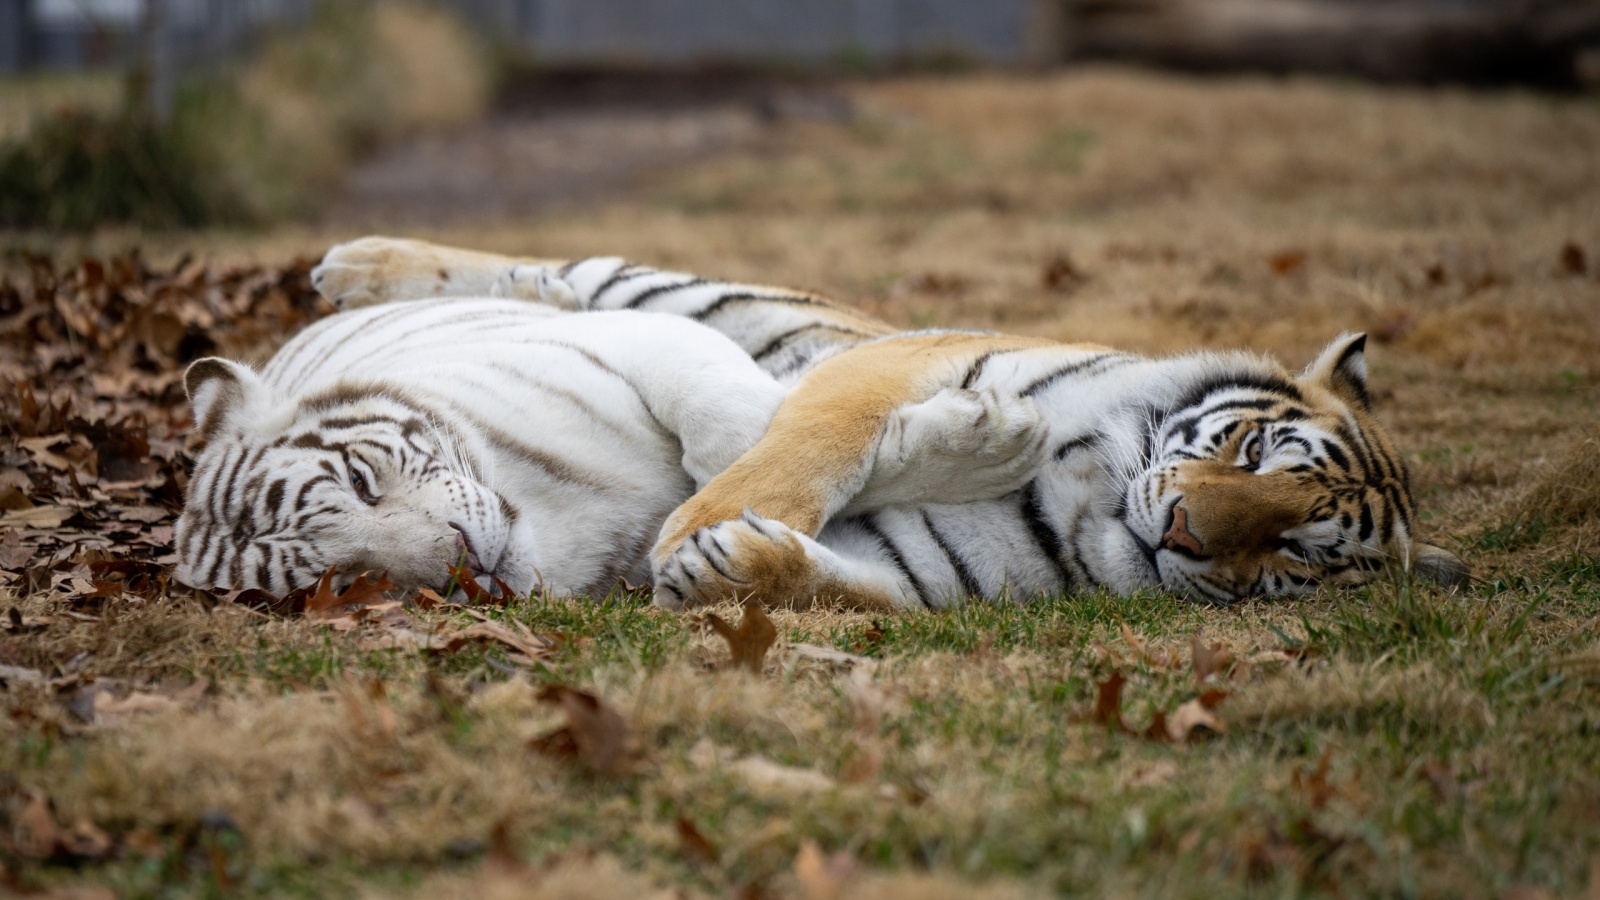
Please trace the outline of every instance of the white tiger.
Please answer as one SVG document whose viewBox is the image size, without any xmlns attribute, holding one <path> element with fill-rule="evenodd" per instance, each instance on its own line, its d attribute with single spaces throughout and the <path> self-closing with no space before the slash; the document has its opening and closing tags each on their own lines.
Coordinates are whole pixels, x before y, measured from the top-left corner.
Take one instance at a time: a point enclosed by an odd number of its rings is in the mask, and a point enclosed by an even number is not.
<svg viewBox="0 0 1600 900">
<path fill-rule="evenodd" d="M 643 583 L 649 576 L 647 552 L 666 514 L 757 441 L 787 390 L 727 337 L 688 318 L 622 310 L 576 315 L 523 300 L 447 298 L 391 303 L 337 314 L 311 326 L 280 350 L 259 374 L 241 363 L 212 358 L 194 362 L 184 378 L 194 411 L 194 470 L 175 533 L 179 581 L 202 588 L 261 588 L 279 593 L 306 585 L 335 565 L 346 579 L 366 570 L 385 571 L 400 585 L 446 587 L 458 562 L 485 583 L 497 578 L 518 594 L 540 587 L 558 594 L 602 596 L 621 579 Z M 1044 428 L 1025 403 L 1005 417 L 994 398 L 953 391 L 900 411 L 905 448 L 890 442 L 864 501 L 881 505 L 903 497 L 909 481 L 946 469 L 977 496 L 993 496 L 1019 485 L 1042 451 Z M 532 296 L 575 303 L 574 284 L 590 299 L 623 281 L 613 261 L 570 265 L 565 283 L 543 272 Z M 748 286 L 718 286 L 720 299 L 751 294 Z M 974 429 L 978 415 L 1005 426 Z M 319 279 L 338 269 L 336 251 Z"/>
</svg>

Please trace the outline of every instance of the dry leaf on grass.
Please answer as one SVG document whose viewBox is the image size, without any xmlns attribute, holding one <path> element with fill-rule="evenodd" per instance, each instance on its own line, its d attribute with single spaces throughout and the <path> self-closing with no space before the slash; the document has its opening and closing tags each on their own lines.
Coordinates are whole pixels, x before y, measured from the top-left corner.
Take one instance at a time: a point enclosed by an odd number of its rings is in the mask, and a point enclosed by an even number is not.
<svg viewBox="0 0 1600 900">
<path fill-rule="evenodd" d="M 1120 711 L 1121 693 L 1127 679 L 1119 672 L 1113 672 L 1109 678 L 1097 684 L 1097 695 L 1096 704 L 1092 712 L 1081 720 L 1105 726 L 1114 731 L 1125 733 L 1132 733 L 1123 722 Z"/>
<path fill-rule="evenodd" d="M 1225 674 L 1234 661 L 1230 651 L 1220 643 L 1205 644 L 1198 635 L 1193 635 L 1190 639 L 1193 672 L 1197 681 L 1204 683 L 1212 674 Z"/>
<path fill-rule="evenodd" d="M 55 853 L 60 833 L 49 799 L 43 792 L 36 789 L 29 788 L 23 790 L 22 808 L 12 816 L 10 840 L 11 849 L 19 855 L 33 859 L 47 859 Z"/>
<path fill-rule="evenodd" d="M 10 817 L 10 831 L 7 842 L 12 852 L 28 859 L 45 860 L 61 855 L 81 860 L 98 860 L 107 858 L 114 849 L 113 841 L 102 829 L 85 819 L 79 819 L 70 828 L 59 825 L 50 798 L 43 791 L 33 788 L 22 788 L 14 793 L 12 800 L 13 811 Z"/>
<path fill-rule="evenodd" d="M 714 613 L 706 613 L 702 621 L 728 642 L 732 656 L 732 664 L 755 674 L 762 673 L 766 653 L 776 640 L 776 628 L 766 614 L 760 601 L 751 596 L 746 598 L 743 603 L 744 614 L 738 628 L 734 628 Z"/>
<path fill-rule="evenodd" d="M 1213 714 L 1214 704 L 1207 706 L 1206 699 L 1202 697 L 1181 704 L 1166 723 L 1167 736 L 1174 742 L 1183 743 L 1195 736 L 1198 729 L 1205 729 L 1219 735 L 1227 733 L 1225 724 Z"/>
<path fill-rule="evenodd" d="M 675 827 L 684 855 L 697 863 L 715 865 L 720 861 L 720 851 L 699 829 L 692 821 L 685 817 L 680 816 L 676 819 Z"/>
<path fill-rule="evenodd" d="M 1328 775 L 1330 766 L 1331 750 L 1324 750 L 1315 767 L 1309 772 L 1297 770 L 1292 773 L 1291 779 L 1293 786 L 1304 795 L 1313 809 L 1322 809 L 1331 798 L 1337 793 L 1337 789 L 1329 782 Z"/>
<path fill-rule="evenodd" d="M 567 718 L 567 725 L 532 742 L 532 748 L 543 753 L 573 760 L 598 775 L 606 777 L 620 777 L 635 772 L 640 764 L 640 747 L 637 737 L 622 715 L 594 695 L 561 685 L 549 685 L 540 691 L 539 700 L 560 706 Z"/>
<path fill-rule="evenodd" d="M 386 592 L 395 588 L 395 584 L 383 573 L 363 572 L 341 592 L 332 591 L 332 582 L 337 572 L 337 567 L 333 567 L 323 574 L 314 592 L 305 601 L 304 613 L 310 618 L 329 619 L 342 614 L 351 606 L 368 606 L 384 602 Z"/>
<path fill-rule="evenodd" d="M 858 876 L 858 866 L 854 858 L 842 850 L 826 857 L 814 841 L 807 840 L 802 844 L 794 863 L 794 874 L 801 887 L 804 900 L 837 900 Z"/>
</svg>

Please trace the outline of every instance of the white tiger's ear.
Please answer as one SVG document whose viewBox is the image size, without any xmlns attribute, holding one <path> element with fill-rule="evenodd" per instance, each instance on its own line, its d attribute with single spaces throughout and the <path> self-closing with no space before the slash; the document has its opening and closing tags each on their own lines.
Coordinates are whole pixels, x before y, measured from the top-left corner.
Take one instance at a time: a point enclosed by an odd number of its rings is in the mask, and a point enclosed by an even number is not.
<svg viewBox="0 0 1600 900">
<path fill-rule="evenodd" d="M 197 452 L 225 430 L 251 420 L 253 414 L 258 415 L 266 409 L 269 392 L 265 384 L 253 370 L 242 364 L 216 357 L 209 357 L 198 360 L 189 366 L 184 375 L 184 384 L 191 406 L 195 427 L 187 443 L 191 452 Z"/>
<path fill-rule="evenodd" d="M 1302 379 L 1319 384 L 1350 404 L 1364 411 L 1370 411 L 1370 401 L 1367 387 L 1368 369 L 1364 353 L 1367 337 L 1366 333 L 1344 333 L 1333 340 L 1301 374 Z"/>
</svg>

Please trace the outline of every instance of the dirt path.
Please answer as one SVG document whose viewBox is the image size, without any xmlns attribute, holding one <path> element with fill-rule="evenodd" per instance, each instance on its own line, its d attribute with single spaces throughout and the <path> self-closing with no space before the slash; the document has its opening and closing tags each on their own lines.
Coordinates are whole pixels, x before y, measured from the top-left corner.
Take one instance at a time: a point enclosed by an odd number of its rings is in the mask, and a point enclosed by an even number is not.
<svg viewBox="0 0 1600 900">
<path fill-rule="evenodd" d="M 354 169 L 324 215 L 327 225 L 387 227 L 515 220 L 612 197 L 656 173 L 749 145 L 785 120 L 841 120 L 853 115 L 848 99 L 824 85 L 723 74 L 633 75 L 575 73 L 514 84 L 507 89 L 494 117 L 457 133 L 428 135 L 386 148 Z"/>
</svg>

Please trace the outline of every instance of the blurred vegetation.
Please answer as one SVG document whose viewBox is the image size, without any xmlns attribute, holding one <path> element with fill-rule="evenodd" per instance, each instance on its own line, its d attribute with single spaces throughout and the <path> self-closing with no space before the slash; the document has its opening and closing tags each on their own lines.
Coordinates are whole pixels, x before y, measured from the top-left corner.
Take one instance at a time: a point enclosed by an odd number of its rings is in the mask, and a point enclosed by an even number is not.
<svg viewBox="0 0 1600 900">
<path fill-rule="evenodd" d="M 247 57 L 183 77 L 169 122 L 149 115 L 140 69 L 129 72 L 119 103 L 74 102 L 59 91 L 48 93 L 31 112 L 31 128 L 0 143 L 0 226 L 79 230 L 113 222 L 156 228 L 263 223 L 314 213 L 318 200 L 358 155 L 383 142 L 416 131 L 458 124 L 482 116 L 490 99 L 489 65 L 464 26 L 439 9 L 410 3 L 360 4 L 326 2 L 306 27 L 266 35 Z"/>
</svg>

